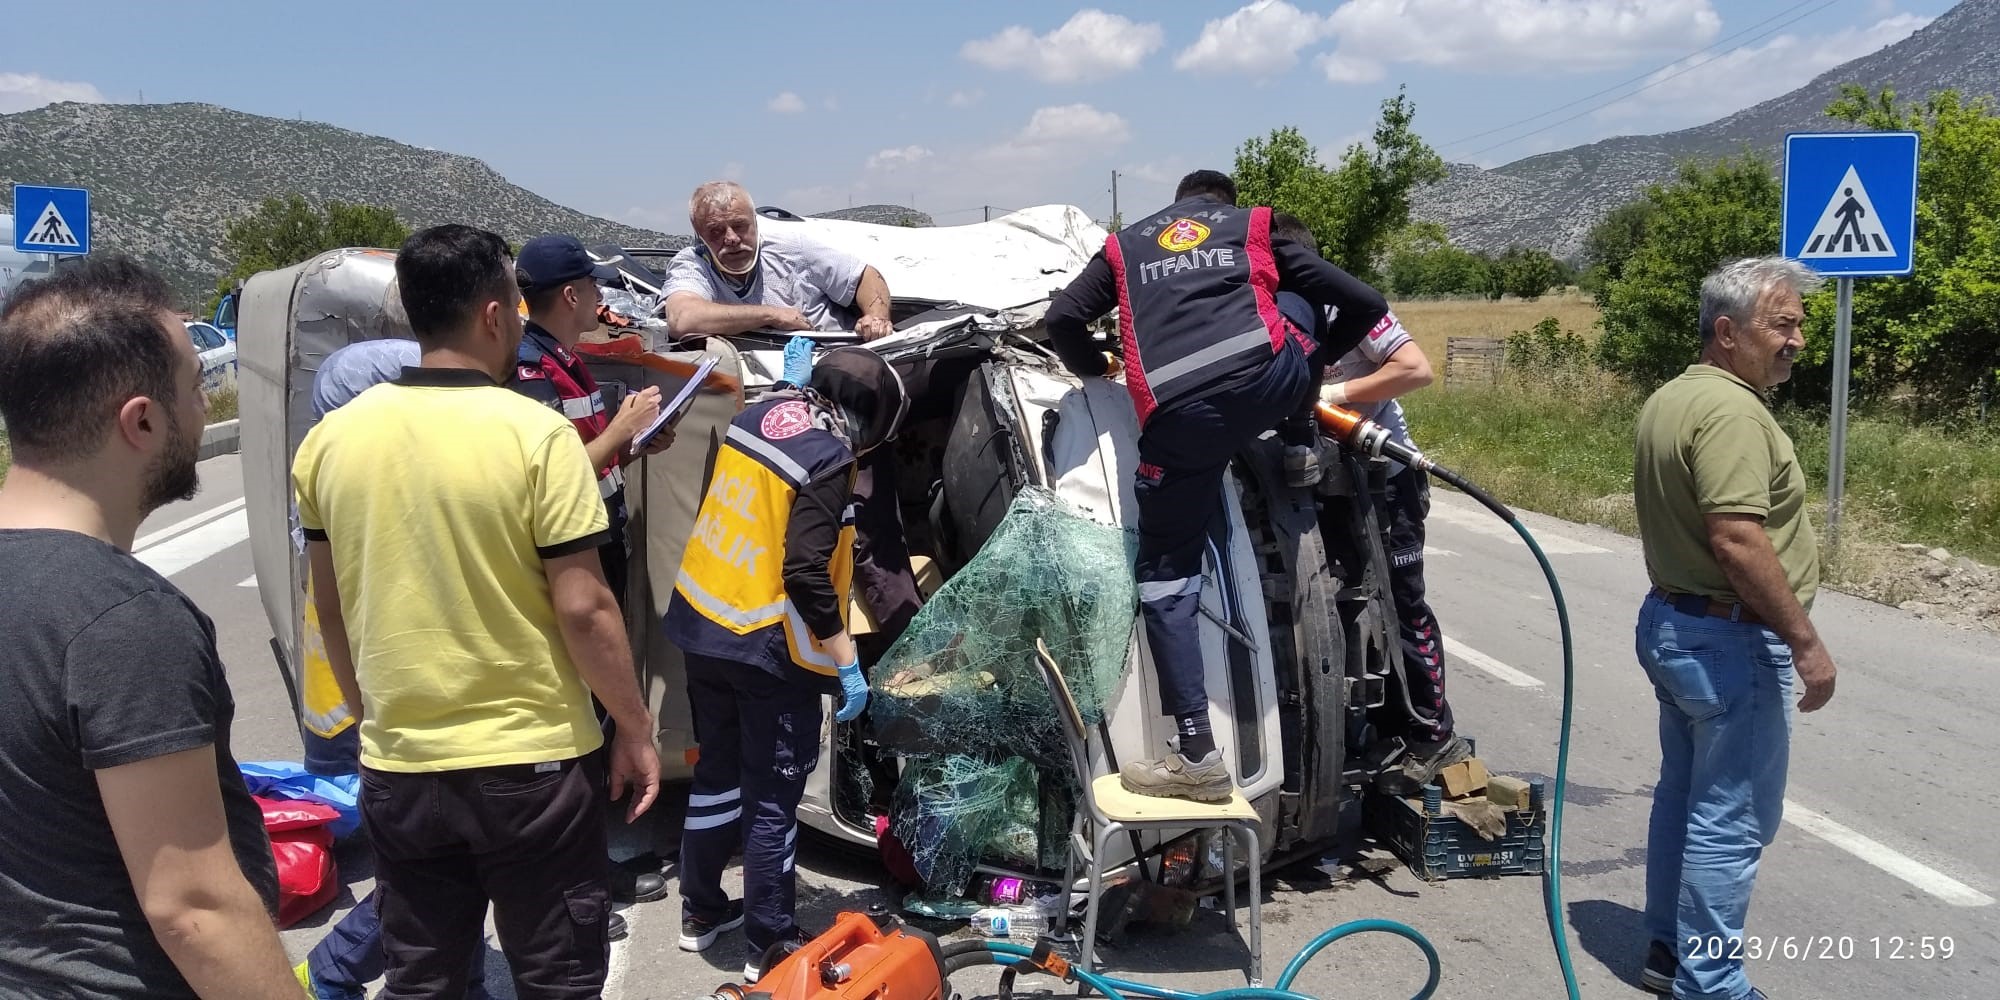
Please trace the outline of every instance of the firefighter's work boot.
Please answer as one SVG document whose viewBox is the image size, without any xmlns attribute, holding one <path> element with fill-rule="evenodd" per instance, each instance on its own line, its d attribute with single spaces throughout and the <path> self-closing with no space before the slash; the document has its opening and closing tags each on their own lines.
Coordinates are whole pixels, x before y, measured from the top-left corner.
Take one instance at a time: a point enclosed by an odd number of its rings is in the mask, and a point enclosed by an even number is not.
<svg viewBox="0 0 2000 1000">
<path fill-rule="evenodd" d="M 1287 486 L 1301 488 L 1316 486 L 1322 479 L 1321 464 L 1317 448 L 1312 445 L 1289 445 L 1284 449 L 1283 464 Z"/>
<path fill-rule="evenodd" d="M 1463 738 L 1455 735 L 1434 746 L 1412 745 L 1398 765 L 1380 773 L 1377 779 L 1377 790 L 1387 794 L 1408 797 L 1418 795 L 1424 787 L 1432 783 L 1443 769 L 1472 758 L 1472 748 Z"/>
<path fill-rule="evenodd" d="M 1121 770 L 1121 783 L 1127 790 L 1136 794 L 1160 797 L 1176 797 L 1206 802 L 1222 801 L 1230 798 L 1235 788 L 1232 776 L 1219 748 L 1211 751 L 1198 761 L 1191 761 L 1177 751 L 1171 752 L 1161 759 L 1136 761 L 1125 764 Z"/>
</svg>

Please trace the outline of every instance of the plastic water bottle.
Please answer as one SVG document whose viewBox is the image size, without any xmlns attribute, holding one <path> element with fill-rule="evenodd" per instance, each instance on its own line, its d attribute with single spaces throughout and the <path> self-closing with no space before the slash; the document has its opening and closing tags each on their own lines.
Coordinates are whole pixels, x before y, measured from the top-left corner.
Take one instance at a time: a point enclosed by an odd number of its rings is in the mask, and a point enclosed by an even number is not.
<svg viewBox="0 0 2000 1000">
<path fill-rule="evenodd" d="M 985 937 L 1032 941 L 1051 929 L 1053 922 L 1043 908 L 1025 905 L 984 907 L 971 915 L 970 924 L 973 931 Z"/>
</svg>

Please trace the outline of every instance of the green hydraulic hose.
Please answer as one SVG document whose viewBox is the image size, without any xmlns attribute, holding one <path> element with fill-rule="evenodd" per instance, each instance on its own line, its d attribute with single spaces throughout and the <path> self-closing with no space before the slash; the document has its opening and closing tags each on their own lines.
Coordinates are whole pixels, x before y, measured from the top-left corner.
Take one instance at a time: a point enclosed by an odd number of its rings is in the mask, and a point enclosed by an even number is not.
<svg viewBox="0 0 2000 1000">
<path fill-rule="evenodd" d="M 1535 557 L 1550 590 L 1557 612 L 1563 661 L 1562 709 L 1547 856 L 1542 878 L 1547 922 L 1569 1000 L 1579 1000 L 1579 991 L 1568 946 L 1560 894 L 1561 841 L 1574 696 L 1574 647 L 1566 600 L 1554 570 L 1542 548 L 1516 514 L 1485 491 L 1417 451 L 1390 444 L 1376 425 L 1356 417 L 1341 436 L 1364 439 L 1361 446 L 1378 455 L 1387 452 L 1398 460 L 1438 478 L 1476 500 L 1513 528 Z M 1428 964 L 1428 982 L 1412 1000 L 1429 1000 L 1440 982 L 1440 963 L 1434 947 L 1421 933 L 1397 921 L 1366 919 L 1347 922 L 1324 932 L 1293 957 L 1272 987 L 1239 987 L 1201 995 L 1102 976 L 1071 965 L 1067 977 L 1103 994 L 1107 1000 L 1124 1000 L 1127 994 L 1161 1000 L 1312 1000 L 1290 988 L 1307 963 L 1323 949 L 1345 936 L 1365 932 L 1389 933 L 1406 938 L 1422 949 Z M 1027 946 L 1003 942 L 974 942 L 1011 966 L 1033 955 Z M 1321 406 L 1322 424 L 1327 422 L 1328 407 Z"/>
<path fill-rule="evenodd" d="M 1470 496 L 1512 526 L 1531 551 L 1543 573 L 1555 603 L 1563 657 L 1562 707 L 1547 856 L 1543 874 L 1544 902 L 1552 942 L 1565 983 L 1567 1000 L 1578 1000 L 1579 995 L 1562 914 L 1560 889 L 1561 843 L 1574 694 L 1574 660 L 1573 641 L 1566 601 L 1553 568 L 1537 541 L 1517 515 L 1486 492 L 1449 469 L 1425 460 L 1427 471 Z"/>
</svg>

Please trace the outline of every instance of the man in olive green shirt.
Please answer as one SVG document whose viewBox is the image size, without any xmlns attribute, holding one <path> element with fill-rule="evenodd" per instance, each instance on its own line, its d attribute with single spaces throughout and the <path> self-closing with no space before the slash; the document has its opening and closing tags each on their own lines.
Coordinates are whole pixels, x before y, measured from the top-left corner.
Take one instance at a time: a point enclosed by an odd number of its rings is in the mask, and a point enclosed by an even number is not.
<svg viewBox="0 0 2000 1000">
<path fill-rule="evenodd" d="M 1649 825 L 1645 919 L 1651 941 L 1641 980 L 1648 989 L 1680 998 L 1758 999 L 1738 956 L 1758 861 L 1782 820 L 1795 680 L 1805 686 L 1796 708 L 1809 713 L 1825 705 L 1834 691 L 1835 666 L 1808 616 L 1821 574 L 1816 538 L 1805 509 L 1806 485 L 1793 446 L 1766 406 L 1763 393 L 1788 379 L 1802 341 L 1803 295 L 1819 284 L 1812 271 L 1784 257 L 1730 262 L 1706 278 L 1701 289 L 1701 359 L 1647 399 L 1636 430 L 1635 499 L 1651 589 L 1640 610 L 1634 645 L 1660 704 L 1661 771 Z"/>
</svg>

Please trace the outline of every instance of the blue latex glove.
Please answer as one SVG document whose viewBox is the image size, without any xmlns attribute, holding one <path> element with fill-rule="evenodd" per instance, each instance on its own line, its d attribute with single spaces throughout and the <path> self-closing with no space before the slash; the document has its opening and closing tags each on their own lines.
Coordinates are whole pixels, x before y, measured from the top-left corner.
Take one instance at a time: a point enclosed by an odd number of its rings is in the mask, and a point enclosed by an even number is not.
<svg viewBox="0 0 2000 1000">
<path fill-rule="evenodd" d="M 784 348 L 783 380 L 795 386 L 806 386 L 812 366 L 812 354 L 816 344 L 811 338 L 801 336 L 792 338 Z"/>
<path fill-rule="evenodd" d="M 857 662 L 848 663 L 838 668 L 838 678 L 842 686 L 843 698 L 841 705 L 835 715 L 835 720 L 842 723 L 851 722 L 861 714 L 869 698 L 868 684 Z"/>
</svg>

